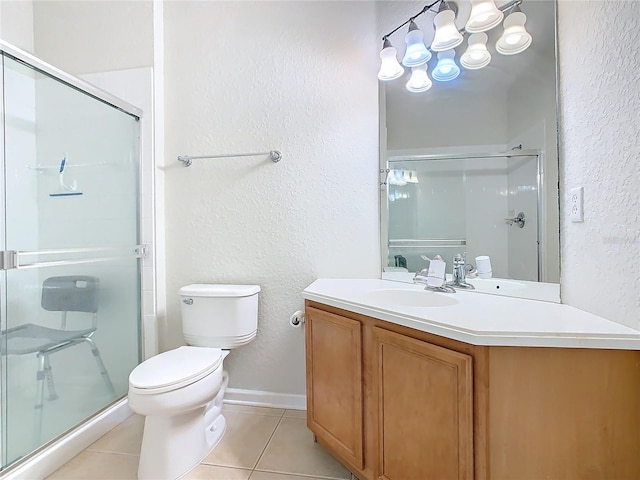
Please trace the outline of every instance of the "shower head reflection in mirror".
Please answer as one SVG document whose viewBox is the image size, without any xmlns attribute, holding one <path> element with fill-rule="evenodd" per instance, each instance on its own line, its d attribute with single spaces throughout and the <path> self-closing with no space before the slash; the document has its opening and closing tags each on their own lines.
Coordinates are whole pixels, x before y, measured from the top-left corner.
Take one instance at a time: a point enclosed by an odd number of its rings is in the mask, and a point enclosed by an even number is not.
<svg viewBox="0 0 640 480">
<path fill-rule="evenodd" d="M 407 92 L 403 82 L 380 82 L 381 162 L 381 234 L 383 278 L 410 281 L 415 273 L 426 265 L 421 255 L 432 258 L 439 253 L 447 263 L 449 275 L 455 254 L 464 254 L 472 265 L 476 256 L 486 255 L 491 258 L 493 279 L 472 279 L 477 291 L 559 302 L 559 235 L 557 123 L 556 112 L 555 2 L 524 0 L 521 8 L 527 7 L 528 27 L 535 40 L 527 50 L 503 63 L 503 55 L 495 55 L 490 65 L 480 70 L 468 70 L 464 76 L 423 93 Z M 393 25 L 416 8 L 414 2 L 378 2 L 378 17 Z M 470 13 L 469 1 L 460 0 L 455 26 L 463 27 Z M 424 33 L 427 44 L 432 36 L 428 18 L 420 25 L 421 17 L 416 21 Z M 490 43 L 498 40 L 500 28 L 486 32 Z M 395 257 L 402 257 L 406 263 L 406 272 L 396 267 Z M 526 222 L 506 221 L 518 218 L 522 211 Z"/>
</svg>

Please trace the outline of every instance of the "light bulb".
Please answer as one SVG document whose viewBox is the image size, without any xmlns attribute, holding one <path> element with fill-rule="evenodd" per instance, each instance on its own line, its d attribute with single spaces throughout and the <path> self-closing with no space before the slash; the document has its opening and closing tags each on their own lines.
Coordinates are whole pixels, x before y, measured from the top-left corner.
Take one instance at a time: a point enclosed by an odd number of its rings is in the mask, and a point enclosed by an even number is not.
<svg viewBox="0 0 640 480">
<path fill-rule="evenodd" d="M 495 27 L 501 22 L 504 17 L 504 13 L 497 8 L 493 0 L 470 0 L 472 7 L 470 15 L 465 27 L 466 31 L 470 33 L 478 33 L 487 31 Z"/>
<path fill-rule="evenodd" d="M 512 55 L 520 53 L 527 49 L 532 44 L 532 36 L 525 30 L 526 16 L 517 6 L 515 11 L 509 15 L 504 21 L 504 33 L 498 40 L 496 44 L 496 50 L 503 55 Z"/>
<path fill-rule="evenodd" d="M 444 51 L 438 53 L 438 62 L 432 73 L 432 79 L 442 82 L 450 81 L 458 77 L 460 73 L 460 69 L 454 61 L 455 56 L 455 52 L 453 49 Z"/>
<path fill-rule="evenodd" d="M 388 39 L 385 38 L 382 51 L 380 52 L 381 66 L 378 75 L 378 79 L 384 81 L 392 80 L 400 77 L 404 73 L 404 69 L 399 63 L 396 56 L 397 55 L 397 51 L 391 44 Z"/>
<path fill-rule="evenodd" d="M 511 34 L 505 37 L 505 42 L 509 45 L 514 45 L 518 43 L 522 37 L 522 35 L 520 34 Z"/>
<path fill-rule="evenodd" d="M 431 50 L 438 52 L 454 48 L 462 43 L 463 39 L 463 35 L 458 30 L 454 23 L 455 19 L 455 12 L 450 8 L 446 2 L 442 2 L 441 6 L 441 10 L 434 18 L 435 33 L 433 41 L 431 45 Z"/>
<path fill-rule="evenodd" d="M 402 64 L 408 67 L 411 67 L 425 63 L 431 58 L 431 54 L 426 47 L 424 43 L 424 34 L 417 26 L 415 22 L 411 20 L 408 32 L 405 37 L 406 46 L 406 51 L 402 61 Z"/>
<path fill-rule="evenodd" d="M 412 68 L 412 73 L 410 78 L 406 85 L 407 90 L 411 92 L 418 93 L 424 92 L 430 89 L 432 85 L 432 82 L 429 78 L 427 72 L 427 65 L 426 63 Z"/>
<path fill-rule="evenodd" d="M 486 44 L 488 37 L 486 33 L 476 33 L 469 36 L 467 50 L 462 55 L 460 59 L 461 65 L 467 69 L 473 70 L 482 68 L 488 65 L 491 60 L 491 55 L 487 49 Z"/>
</svg>

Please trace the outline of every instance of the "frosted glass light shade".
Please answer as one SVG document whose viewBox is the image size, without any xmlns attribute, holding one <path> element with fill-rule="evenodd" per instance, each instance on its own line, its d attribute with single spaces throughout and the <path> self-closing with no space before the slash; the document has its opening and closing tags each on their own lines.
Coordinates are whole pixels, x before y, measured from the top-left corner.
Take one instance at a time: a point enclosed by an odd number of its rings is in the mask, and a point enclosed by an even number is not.
<svg viewBox="0 0 640 480">
<path fill-rule="evenodd" d="M 381 65 L 378 75 L 378 79 L 384 81 L 392 80 L 400 77 L 404 73 L 404 69 L 399 63 L 396 56 L 397 55 L 397 51 L 388 40 L 385 40 L 383 48 L 380 53 Z"/>
<path fill-rule="evenodd" d="M 405 37 L 406 49 L 402 62 L 403 66 L 411 67 L 423 64 L 427 62 L 431 59 L 432 55 L 426 47 L 424 43 L 424 34 L 417 26 L 414 21 L 410 22 L 409 30 Z"/>
<path fill-rule="evenodd" d="M 424 92 L 430 89 L 432 85 L 432 82 L 429 78 L 427 72 L 427 65 L 426 63 L 412 68 L 412 73 L 410 78 L 406 85 L 408 91 L 417 93 Z"/>
<path fill-rule="evenodd" d="M 452 49 L 461 44 L 463 40 L 463 36 L 458 30 L 454 23 L 455 17 L 455 11 L 448 9 L 439 12 L 434 18 L 435 33 L 433 41 L 431 45 L 431 50 L 438 52 Z"/>
<path fill-rule="evenodd" d="M 460 58 L 461 65 L 467 69 L 480 69 L 488 65 L 491 60 L 491 55 L 487 49 L 486 44 L 488 40 L 487 34 L 483 33 L 476 33 L 469 36 L 467 49 Z"/>
<path fill-rule="evenodd" d="M 460 69 L 454 61 L 455 55 L 455 51 L 452 49 L 438 53 L 438 62 L 432 73 L 432 78 L 437 81 L 441 82 L 445 82 L 453 80 L 458 77 L 460 73 Z"/>
<path fill-rule="evenodd" d="M 504 19 L 504 13 L 497 8 L 493 0 L 470 0 L 472 7 L 470 16 L 465 26 L 466 31 L 470 33 L 478 33 L 487 31 L 497 26 Z"/>
<path fill-rule="evenodd" d="M 522 12 L 513 12 L 504 20 L 504 33 L 498 40 L 496 44 L 496 50 L 503 55 L 512 55 L 520 53 L 527 49 L 532 44 L 532 36 L 525 30 L 526 15 Z"/>
</svg>

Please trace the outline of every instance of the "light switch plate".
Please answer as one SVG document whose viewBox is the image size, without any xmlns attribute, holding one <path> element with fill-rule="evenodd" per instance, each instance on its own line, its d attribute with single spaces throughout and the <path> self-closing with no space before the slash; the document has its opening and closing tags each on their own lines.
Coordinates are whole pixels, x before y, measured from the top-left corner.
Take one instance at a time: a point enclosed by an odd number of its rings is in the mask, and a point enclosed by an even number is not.
<svg viewBox="0 0 640 480">
<path fill-rule="evenodd" d="M 569 203 L 570 213 L 570 218 L 571 222 L 584 222 L 584 207 L 583 209 L 584 201 L 584 187 L 578 187 L 570 190 L 570 199 Z"/>
</svg>

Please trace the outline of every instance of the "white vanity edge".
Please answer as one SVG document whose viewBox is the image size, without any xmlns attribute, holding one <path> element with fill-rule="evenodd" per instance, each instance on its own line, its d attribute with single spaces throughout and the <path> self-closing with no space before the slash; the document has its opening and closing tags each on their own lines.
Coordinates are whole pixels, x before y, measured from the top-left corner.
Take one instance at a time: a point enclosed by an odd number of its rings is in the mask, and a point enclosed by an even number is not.
<svg viewBox="0 0 640 480">
<path fill-rule="evenodd" d="M 424 291 L 422 286 L 377 279 L 317 279 L 303 291 L 303 298 L 320 303 L 474 345 L 617 349 L 640 350 L 640 331 L 622 325 L 564 304 L 490 295 L 459 291 L 453 294 Z M 446 295 L 456 299 L 458 304 L 441 307 L 413 307 L 375 303 L 375 290 L 395 289 L 423 291 L 425 295 Z"/>
</svg>

